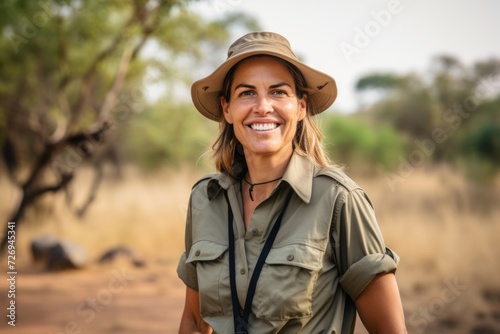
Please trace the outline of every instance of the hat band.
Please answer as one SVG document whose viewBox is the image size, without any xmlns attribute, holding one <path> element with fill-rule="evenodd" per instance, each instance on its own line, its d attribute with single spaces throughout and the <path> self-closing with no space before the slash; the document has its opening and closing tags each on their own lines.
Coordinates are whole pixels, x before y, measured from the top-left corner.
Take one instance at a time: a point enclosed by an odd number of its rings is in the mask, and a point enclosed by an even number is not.
<svg viewBox="0 0 500 334">
<path fill-rule="evenodd" d="M 288 57 L 293 59 L 298 60 L 295 54 L 285 45 L 283 45 L 283 48 L 277 47 L 276 43 L 261 41 L 256 46 L 255 42 L 250 42 L 242 44 L 235 50 L 231 50 L 228 54 L 228 59 L 235 57 L 243 53 L 254 51 L 265 52 L 270 52 L 274 54 L 281 54 Z"/>
</svg>

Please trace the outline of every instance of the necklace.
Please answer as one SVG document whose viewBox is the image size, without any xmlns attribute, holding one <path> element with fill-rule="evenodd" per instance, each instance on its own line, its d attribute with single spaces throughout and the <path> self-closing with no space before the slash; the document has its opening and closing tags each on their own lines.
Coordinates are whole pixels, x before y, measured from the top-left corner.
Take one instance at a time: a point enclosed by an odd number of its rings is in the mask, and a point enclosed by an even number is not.
<svg viewBox="0 0 500 334">
<path fill-rule="evenodd" d="M 268 181 L 257 183 L 252 183 L 248 181 L 247 181 L 245 177 L 243 177 L 244 182 L 250 185 L 249 191 L 249 195 L 252 201 L 254 201 L 252 193 L 253 191 L 254 186 L 262 185 L 274 182 L 282 179 L 283 176 L 282 176 L 275 179 Z"/>
</svg>

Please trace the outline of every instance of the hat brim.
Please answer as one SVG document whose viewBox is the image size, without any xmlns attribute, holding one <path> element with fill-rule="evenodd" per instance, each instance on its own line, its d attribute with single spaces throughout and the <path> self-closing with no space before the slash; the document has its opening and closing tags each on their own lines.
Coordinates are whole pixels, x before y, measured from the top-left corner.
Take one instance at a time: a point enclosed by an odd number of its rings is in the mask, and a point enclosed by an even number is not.
<svg viewBox="0 0 500 334">
<path fill-rule="evenodd" d="M 210 75 L 193 83 L 191 89 L 192 101 L 199 112 L 206 117 L 212 120 L 219 122 L 223 120 L 222 109 L 220 99 L 224 79 L 229 70 L 239 62 L 246 58 L 257 55 L 268 55 L 283 59 L 288 62 L 297 67 L 304 77 L 308 88 L 308 98 L 312 106 L 311 114 L 318 114 L 329 108 L 333 103 L 337 96 L 337 89 L 335 81 L 332 77 L 324 73 L 314 69 L 293 58 L 288 57 L 280 53 L 270 51 L 258 50 L 256 51 L 242 52 L 235 56 L 229 58 L 222 64 Z"/>
</svg>

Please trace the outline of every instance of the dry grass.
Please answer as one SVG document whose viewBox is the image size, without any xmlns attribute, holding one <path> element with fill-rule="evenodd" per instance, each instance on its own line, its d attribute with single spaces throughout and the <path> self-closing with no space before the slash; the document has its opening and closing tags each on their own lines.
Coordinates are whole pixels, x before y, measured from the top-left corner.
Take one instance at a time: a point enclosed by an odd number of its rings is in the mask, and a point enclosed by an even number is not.
<svg viewBox="0 0 500 334">
<path fill-rule="evenodd" d="M 499 185 L 479 188 L 469 184 L 459 175 L 445 167 L 431 170 L 422 169 L 403 181 L 393 191 L 383 176 L 376 178 L 355 177 L 356 181 L 367 191 L 375 205 L 380 225 L 387 244 L 401 256 L 402 260 L 397 274 L 410 333 L 500 333 L 500 292 L 499 265 L 500 243 L 496 240 L 500 234 Z M 68 207 L 62 194 L 46 196 L 27 216 L 18 233 L 18 265 L 30 273 L 31 264 L 28 251 L 29 241 L 36 235 L 49 232 L 84 245 L 94 259 L 110 247 L 122 244 L 131 245 L 149 260 L 148 269 L 133 272 L 140 278 L 126 294 L 119 296 L 128 303 L 117 303 L 117 309 L 109 309 L 111 320 L 105 318 L 87 325 L 90 332 L 122 333 L 145 332 L 151 333 L 168 332 L 166 321 L 177 319 L 182 309 L 182 287 L 174 272 L 177 259 L 183 248 L 184 219 L 191 186 L 201 174 L 187 168 L 164 170 L 148 175 L 128 167 L 125 180 L 106 179 L 96 200 L 83 219 L 77 219 Z M 35 303 L 38 297 L 56 305 L 75 305 L 108 281 L 110 269 L 94 265 L 85 273 L 58 274 L 57 278 L 88 284 L 86 292 L 62 301 L 57 301 L 57 297 L 70 293 L 72 287 L 53 283 L 55 274 L 32 271 L 26 278 L 25 286 Z M 2 201 L 0 205 L 1 225 L 6 221 L 8 211 L 19 195 L 1 177 L 0 182 Z M 81 203 L 90 183 L 90 171 L 84 171 L 75 182 L 73 208 Z M 54 327 L 29 314 L 32 325 L 53 330 L 64 328 L 64 320 L 53 315 Z M 132 300 L 144 302 L 137 319 L 127 314 L 126 307 Z M 149 331 L 141 330 L 141 320 L 151 317 Z M 154 314 L 159 314 L 156 323 L 152 318 Z M 0 291 L 2 298 L 5 291 L 2 284 Z M 95 286 L 89 282 L 96 279 Z"/>
<path fill-rule="evenodd" d="M 193 172 L 188 168 L 179 168 L 179 170 L 162 170 L 153 174 L 142 173 L 135 168 L 131 167 L 125 171 L 126 176 L 121 180 L 109 177 L 103 182 L 96 198 L 82 219 L 78 218 L 75 213 L 81 206 L 89 190 L 92 174 L 90 170 L 84 170 L 79 174 L 72 187 L 72 196 L 70 208 L 64 194 L 49 194 L 37 202 L 33 210 L 28 213 L 20 228 L 18 247 L 27 251 L 32 237 L 44 233 L 51 233 L 63 238 L 82 244 L 94 256 L 100 255 L 103 251 L 117 245 L 124 244 L 131 245 L 149 258 L 175 258 L 183 245 L 183 230 L 186 211 L 191 186 L 201 174 L 197 172 Z M 19 196 L 13 189 L 5 191 L 11 199 L 5 202 L 1 212 L 8 212 L 6 202 L 13 205 Z M 6 215 L 2 217 L 2 222 L 8 219 Z M 30 260 L 20 257 L 22 262 Z"/>
<path fill-rule="evenodd" d="M 379 222 L 387 245 L 396 250 L 402 259 L 397 275 L 405 309 L 407 325 L 411 333 L 500 333 L 500 280 L 498 273 L 500 266 L 500 245 L 497 240 L 500 235 L 500 189 L 497 184 L 482 187 L 469 183 L 461 176 L 449 168 L 442 167 L 437 169 L 421 170 L 398 184 L 396 189 L 392 189 L 384 178 L 357 179 L 369 194 L 375 205 Z"/>
</svg>

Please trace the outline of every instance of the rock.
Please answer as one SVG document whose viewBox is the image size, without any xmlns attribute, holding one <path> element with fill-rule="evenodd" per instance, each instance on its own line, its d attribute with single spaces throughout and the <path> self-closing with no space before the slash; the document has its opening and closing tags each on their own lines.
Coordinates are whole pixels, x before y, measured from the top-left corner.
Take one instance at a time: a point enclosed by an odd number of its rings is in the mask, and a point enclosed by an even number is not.
<svg viewBox="0 0 500 334">
<path fill-rule="evenodd" d="M 50 234 L 45 234 L 35 237 L 31 242 L 31 252 L 33 260 L 36 263 L 42 262 L 46 262 L 47 257 L 47 253 L 49 249 L 58 243 L 57 239 L 54 235 Z"/>
<path fill-rule="evenodd" d="M 52 271 L 72 269 L 77 269 L 82 268 L 88 264 L 89 260 L 88 254 L 84 248 L 77 244 L 72 242 L 66 241 L 59 241 L 49 249 L 47 253 L 46 268 Z"/>
<path fill-rule="evenodd" d="M 99 258 L 98 263 L 108 263 L 113 261 L 119 257 L 125 257 L 130 260 L 133 265 L 137 267 L 142 267 L 146 265 L 146 261 L 142 258 L 131 248 L 127 246 L 119 246 L 112 248 L 103 253 L 103 255 Z"/>
</svg>

